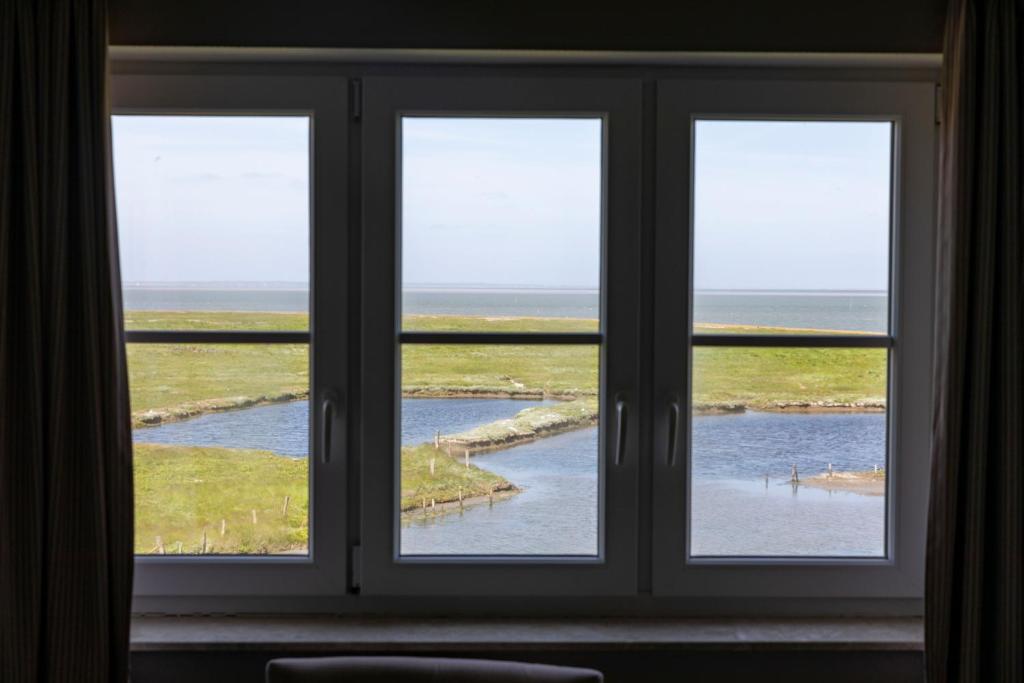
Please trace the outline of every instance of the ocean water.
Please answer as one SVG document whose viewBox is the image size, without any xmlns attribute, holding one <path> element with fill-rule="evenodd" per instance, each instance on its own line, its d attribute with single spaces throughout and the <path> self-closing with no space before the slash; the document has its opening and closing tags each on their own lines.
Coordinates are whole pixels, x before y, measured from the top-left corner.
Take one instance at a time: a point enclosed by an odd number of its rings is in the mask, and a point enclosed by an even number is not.
<svg viewBox="0 0 1024 683">
<path fill-rule="evenodd" d="M 694 323 L 734 324 L 883 333 L 887 332 L 887 294 L 879 292 L 708 292 L 694 293 Z M 448 289 L 408 289 L 403 294 L 402 312 L 408 314 L 555 317 L 597 319 L 600 313 L 600 297 L 596 290 L 489 289 L 452 288 Z M 256 287 L 219 289 L 196 287 L 181 288 L 124 286 L 124 305 L 126 310 L 263 311 L 306 312 L 309 307 L 309 296 L 306 290 L 276 290 Z"/>
</svg>

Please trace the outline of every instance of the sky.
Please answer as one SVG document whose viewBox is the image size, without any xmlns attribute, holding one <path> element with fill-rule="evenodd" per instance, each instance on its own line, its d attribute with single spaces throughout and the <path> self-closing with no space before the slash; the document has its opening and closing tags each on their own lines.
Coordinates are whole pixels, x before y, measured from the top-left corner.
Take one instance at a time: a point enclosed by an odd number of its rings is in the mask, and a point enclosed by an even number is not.
<svg viewBox="0 0 1024 683">
<path fill-rule="evenodd" d="M 309 117 L 221 116 L 143 116 L 119 115 L 113 117 L 114 172 L 122 275 L 124 282 L 309 282 Z"/>
<path fill-rule="evenodd" d="M 401 169 L 402 273 L 405 286 L 599 287 L 602 195 L 602 121 L 597 118 L 468 118 L 404 117 L 401 127 Z M 694 124 L 694 273 L 696 289 L 743 289 L 883 290 L 887 287 L 891 124 L 870 122 L 703 121 Z M 309 120 L 305 117 L 128 116 L 114 116 L 114 166 L 124 282 L 308 282 Z M 659 179 L 658 191 L 674 191 L 667 179 Z"/>
</svg>

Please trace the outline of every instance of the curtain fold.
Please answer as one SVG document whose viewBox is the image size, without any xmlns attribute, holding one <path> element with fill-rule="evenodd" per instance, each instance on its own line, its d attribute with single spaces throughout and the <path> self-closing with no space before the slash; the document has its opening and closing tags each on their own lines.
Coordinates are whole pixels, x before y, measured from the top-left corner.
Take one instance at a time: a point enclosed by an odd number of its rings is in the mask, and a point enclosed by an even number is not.
<svg viewBox="0 0 1024 683">
<path fill-rule="evenodd" d="M 940 262 L 937 388 L 926 591 L 926 661 L 929 681 L 1024 681 L 1024 613 L 1022 609 L 1024 528 L 1022 461 L 1024 441 L 1024 228 L 1022 224 L 1022 80 L 1024 61 L 1022 0 L 951 0 L 944 49 L 944 119 L 940 189 Z"/>
<path fill-rule="evenodd" d="M 0 0 L 0 679 L 6 683 L 34 681 L 126 681 L 128 674 L 128 634 L 131 593 L 133 519 L 130 428 L 125 355 L 121 330 L 120 289 L 110 170 L 106 59 L 106 0 Z"/>
</svg>

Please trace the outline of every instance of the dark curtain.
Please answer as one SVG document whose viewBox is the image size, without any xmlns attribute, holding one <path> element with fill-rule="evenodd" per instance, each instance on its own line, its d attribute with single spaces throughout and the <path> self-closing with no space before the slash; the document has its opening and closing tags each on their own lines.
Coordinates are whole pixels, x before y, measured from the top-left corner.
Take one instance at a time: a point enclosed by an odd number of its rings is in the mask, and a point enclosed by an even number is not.
<svg viewBox="0 0 1024 683">
<path fill-rule="evenodd" d="M 109 125 L 106 76 L 106 0 L 0 0 L 0 682 L 15 683 L 45 681 L 127 681 L 133 523 L 130 434 L 109 159 Z"/>
<path fill-rule="evenodd" d="M 1022 224 L 1022 59 L 1022 0 L 952 0 L 946 31 L 943 146 L 941 155 L 939 364 L 926 597 L 926 657 L 929 681 L 1024 681 L 1024 637 L 1022 604 L 1024 537 L 1022 446 L 1024 442 L 1024 279 L 1024 228 Z"/>
</svg>

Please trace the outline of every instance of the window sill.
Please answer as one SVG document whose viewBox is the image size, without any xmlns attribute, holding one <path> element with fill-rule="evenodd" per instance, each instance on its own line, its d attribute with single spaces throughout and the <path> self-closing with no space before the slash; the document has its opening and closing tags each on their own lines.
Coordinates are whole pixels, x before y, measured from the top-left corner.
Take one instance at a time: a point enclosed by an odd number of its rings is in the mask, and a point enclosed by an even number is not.
<svg viewBox="0 0 1024 683">
<path fill-rule="evenodd" d="M 746 619 L 465 619 L 389 619 L 298 617 L 206 617 L 140 616 L 132 619 L 130 648 L 136 652 L 185 651 L 272 651 L 276 653 L 366 653 L 425 652 L 468 653 L 486 651 L 753 651 L 923 651 L 923 621 L 919 618 Z"/>
</svg>

